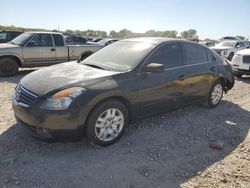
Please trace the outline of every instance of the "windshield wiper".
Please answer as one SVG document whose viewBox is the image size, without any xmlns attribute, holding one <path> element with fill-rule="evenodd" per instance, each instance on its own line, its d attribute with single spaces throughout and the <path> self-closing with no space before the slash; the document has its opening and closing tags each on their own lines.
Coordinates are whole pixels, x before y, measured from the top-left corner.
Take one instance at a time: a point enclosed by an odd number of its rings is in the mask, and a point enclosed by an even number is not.
<svg viewBox="0 0 250 188">
<path fill-rule="evenodd" d="M 100 69 L 105 70 L 106 70 L 106 69 L 97 65 L 85 63 L 82 64 L 85 65 L 86 65 L 91 67 Z"/>
</svg>

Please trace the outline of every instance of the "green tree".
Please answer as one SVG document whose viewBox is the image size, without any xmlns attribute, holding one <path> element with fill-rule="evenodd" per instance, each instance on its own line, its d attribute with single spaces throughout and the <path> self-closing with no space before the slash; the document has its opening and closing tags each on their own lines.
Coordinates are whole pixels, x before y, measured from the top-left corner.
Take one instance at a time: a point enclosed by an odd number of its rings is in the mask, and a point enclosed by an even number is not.
<svg viewBox="0 0 250 188">
<path fill-rule="evenodd" d="M 181 33 L 181 37 L 185 39 L 194 39 L 198 38 L 197 33 L 198 32 L 194 29 L 190 29 L 186 31 L 184 31 Z"/>
</svg>

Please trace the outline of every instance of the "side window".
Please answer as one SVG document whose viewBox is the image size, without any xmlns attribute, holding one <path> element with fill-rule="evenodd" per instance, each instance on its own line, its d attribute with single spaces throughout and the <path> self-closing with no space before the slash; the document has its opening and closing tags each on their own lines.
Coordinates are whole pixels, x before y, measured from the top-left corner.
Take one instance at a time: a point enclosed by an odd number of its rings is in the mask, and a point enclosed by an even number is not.
<svg viewBox="0 0 250 188">
<path fill-rule="evenodd" d="M 202 47 L 202 46 L 190 43 L 184 43 L 184 46 L 186 58 L 186 64 L 189 65 L 201 63 L 207 62 L 207 55 L 204 47 Z"/>
<path fill-rule="evenodd" d="M 53 34 L 53 38 L 55 43 L 55 46 L 64 46 L 64 42 L 62 36 L 57 34 Z"/>
<path fill-rule="evenodd" d="M 0 39 L 5 40 L 3 39 L 7 39 L 7 33 L 0 33 Z"/>
<path fill-rule="evenodd" d="M 212 51 L 208 49 L 206 49 L 207 53 L 207 60 L 210 62 L 216 61 L 216 59 Z"/>
<path fill-rule="evenodd" d="M 151 55 L 149 59 L 149 63 L 156 63 L 163 64 L 165 68 L 171 68 L 181 66 L 183 65 L 183 62 L 182 49 L 179 43 L 172 43 L 170 44 L 166 44 L 160 47 Z"/>
<path fill-rule="evenodd" d="M 32 46 L 41 47 L 48 47 L 53 46 L 53 44 L 52 39 L 50 34 L 38 34 L 32 39 L 31 43 L 32 42 L 35 44 Z"/>
</svg>

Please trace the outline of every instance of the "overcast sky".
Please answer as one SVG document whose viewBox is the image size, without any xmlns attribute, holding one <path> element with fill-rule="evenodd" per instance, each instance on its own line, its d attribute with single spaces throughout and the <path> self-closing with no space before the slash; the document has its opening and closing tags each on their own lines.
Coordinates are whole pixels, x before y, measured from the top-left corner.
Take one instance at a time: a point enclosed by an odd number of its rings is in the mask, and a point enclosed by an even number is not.
<svg viewBox="0 0 250 188">
<path fill-rule="evenodd" d="M 250 0 L 121 0 L 56 0 L 1 0 L 0 5 L 1 9 L 0 14 L 0 25 L 8 26 L 13 25 L 23 27 L 28 27 L 52 29 L 57 29 L 59 25 L 60 30 L 72 29 L 87 30 L 85 29 L 104 30 L 108 32 L 113 29 L 117 31 L 125 28 L 136 32 L 144 32 L 151 29 L 158 30 L 177 30 L 179 34 L 181 31 L 193 28 L 197 30 L 200 38 L 212 38 L 217 39 L 226 35 L 237 35 L 250 36 Z"/>
</svg>

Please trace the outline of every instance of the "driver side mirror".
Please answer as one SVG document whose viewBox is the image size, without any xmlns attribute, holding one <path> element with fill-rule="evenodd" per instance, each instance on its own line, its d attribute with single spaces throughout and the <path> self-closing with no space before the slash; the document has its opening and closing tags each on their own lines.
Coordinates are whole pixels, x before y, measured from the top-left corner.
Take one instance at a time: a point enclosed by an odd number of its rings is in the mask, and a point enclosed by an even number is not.
<svg viewBox="0 0 250 188">
<path fill-rule="evenodd" d="M 143 71 L 146 72 L 150 72 L 157 73 L 164 72 L 164 65 L 162 64 L 155 63 L 151 63 L 149 64 L 145 67 L 144 67 Z"/>
<path fill-rule="evenodd" d="M 238 44 L 234 47 L 239 48 L 240 46 L 240 44 Z"/>
<path fill-rule="evenodd" d="M 30 41 L 27 45 L 27 47 L 31 47 L 35 46 L 36 42 L 35 44 L 35 41 Z"/>
</svg>

